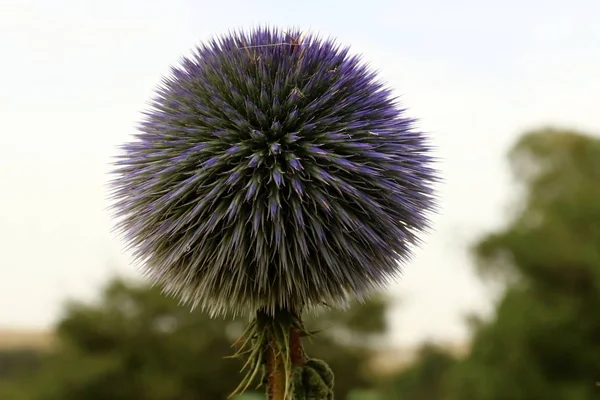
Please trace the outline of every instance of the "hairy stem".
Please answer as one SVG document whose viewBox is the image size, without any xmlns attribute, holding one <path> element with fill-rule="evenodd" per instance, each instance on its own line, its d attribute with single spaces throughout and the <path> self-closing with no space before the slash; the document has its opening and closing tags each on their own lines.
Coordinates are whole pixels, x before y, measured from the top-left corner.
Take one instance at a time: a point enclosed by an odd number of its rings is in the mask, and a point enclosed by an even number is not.
<svg viewBox="0 0 600 400">
<path fill-rule="evenodd" d="M 290 390 L 291 376 L 295 367 L 301 367 L 305 365 L 306 359 L 302 345 L 302 330 L 292 322 L 295 321 L 301 324 L 298 318 L 292 313 L 286 310 L 278 310 L 272 317 L 270 325 L 273 329 L 268 329 L 268 337 L 266 343 L 267 389 L 267 400 L 292 400 L 292 394 Z"/>
<path fill-rule="evenodd" d="M 234 357 L 241 357 L 247 359 L 241 371 L 246 371 L 245 376 L 229 398 L 242 393 L 260 377 L 261 383 L 267 385 L 267 400 L 302 400 L 307 398 L 306 393 L 319 393 L 320 382 L 325 379 L 325 391 L 329 390 L 333 377 L 328 368 L 320 366 L 319 361 L 308 358 L 305 353 L 302 344 L 302 338 L 309 334 L 304 328 L 302 322 L 297 313 L 284 309 L 279 309 L 274 312 L 258 310 L 255 318 L 249 325 L 235 344 L 238 349 Z M 329 400 L 329 397 L 313 397 L 309 398 Z M 304 381 L 308 382 L 307 388 Z"/>
<path fill-rule="evenodd" d="M 301 330 L 296 327 L 292 327 L 290 333 L 290 350 L 291 362 L 293 367 L 303 367 L 306 363 L 306 356 L 302 344 L 302 334 Z"/>
<path fill-rule="evenodd" d="M 285 360 L 284 355 L 281 351 L 273 336 L 270 335 L 267 345 L 266 353 L 267 351 L 267 400 L 289 400 L 285 398 L 287 381 L 286 376 Z"/>
</svg>

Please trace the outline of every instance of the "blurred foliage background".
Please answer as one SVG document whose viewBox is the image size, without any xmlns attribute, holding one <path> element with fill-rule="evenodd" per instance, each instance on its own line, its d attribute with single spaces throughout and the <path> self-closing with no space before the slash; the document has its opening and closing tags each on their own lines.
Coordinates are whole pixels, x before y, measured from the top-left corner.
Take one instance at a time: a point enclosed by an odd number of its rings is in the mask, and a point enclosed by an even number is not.
<svg viewBox="0 0 600 400">
<path fill-rule="evenodd" d="M 307 318 L 308 329 L 323 330 L 306 344 L 309 354 L 326 360 L 336 373 L 336 398 L 342 400 L 586 400 L 600 399 L 600 140 L 592 136 L 566 130 L 545 129 L 527 133 L 515 144 L 508 157 L 514 174 L 516 199 L 503 227 L 480 238 L 473 246 L 473 258 L 483 280 L 503 289 L 493 312 L 488 318 L 470 317 L 472 336 L 467 354 L 459 354 L 437 344 L 425 344 L 411 362 L 391 371 L 379 369 L 374 361 L 376 354 L 394 352 L 386 347 L 386 310 L 390 301 L 384 297 L 377 297 L 363 304 L 354 304 L 347 310 L 327 310 Z M 233 353 L 231 345 L 243 328 L 244 320 L 210 319 L 199 310 L 192 311 L 160 293 L 157 289 L 117 279 L 107 285 L 100 302 L 93 304 L 73 302 L 67 306 L 51 342 L 46 349 L 12 347 L 0 351 L 0 399 L 13 400 L 224 400 L 239 382 L 240 360 L 224 358 Z M 259 393 L 247 393 L 242 399 L 249 400 L 265 398 Z"/>
</svg>

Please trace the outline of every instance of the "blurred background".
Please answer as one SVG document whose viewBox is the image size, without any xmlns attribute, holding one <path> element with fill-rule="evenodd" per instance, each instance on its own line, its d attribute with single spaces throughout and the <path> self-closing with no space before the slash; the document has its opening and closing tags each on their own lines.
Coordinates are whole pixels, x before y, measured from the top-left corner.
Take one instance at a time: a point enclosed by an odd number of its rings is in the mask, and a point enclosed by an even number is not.
<svg viewBox="0 0 600 400">
<path fill-rule="evenodd" d="M 234 28 L 270 24 L 296 27 L 335 37 L 365 58 L 395 90 L 421 129 L 432 135 L 444 180 L 439 189 L 441 210 L 431 231 L 396 285 L 364 304 L 356 304 L 346 312 L 328 310 L 308 318 L 309 327 L 325 330 L 307 344 L 309 354 L 327 360 L 336 373 L 337 400 L 583 400 L 600 398 L 600 37 L 599 1 L 381 1 L 157 1 L 0 0 L 0 183 L 0 400 L 101 400 L 223 400 L 240 381 L 238 360 L 224 359 L 233 352 L 230 345 L 241 332 L 244 321 L 207 318 L 148 287 L 111 230 L 106 189 L 110 161 L 117 145 L 128 139 L 162 75 L 197 43 Z M 264 398 L 259 394 L 247 393 L 245 400 Z"/>
</svg>

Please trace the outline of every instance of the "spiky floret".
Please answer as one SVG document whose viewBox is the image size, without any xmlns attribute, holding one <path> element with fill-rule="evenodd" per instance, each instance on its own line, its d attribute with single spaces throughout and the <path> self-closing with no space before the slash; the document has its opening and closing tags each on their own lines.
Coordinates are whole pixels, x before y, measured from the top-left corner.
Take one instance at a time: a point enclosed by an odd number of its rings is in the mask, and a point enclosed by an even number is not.
<svg viewBox="0 0 600 400">
<path fill-rule="evenodd" d="M 215 314 L 254 312 L 279 308 L 297 310 L 324 303 L 337 304 L 380 287 L 396 276 L 428 222 L 427 214 L 434 206 L 431 185 L 436 179 L 425 135 L 413 129 L 412 123 L 389 90 L 359 58 L 332 41 L 309 35 L 298 41 L 300 32 L 285 32 L 267 27 L 247 32 L 234 32 L 198 46 L 161 84 L 134 140 L 124 146 L 112 182 L 118 226 L 149 276 L 168 291 Z"/>
</svg>

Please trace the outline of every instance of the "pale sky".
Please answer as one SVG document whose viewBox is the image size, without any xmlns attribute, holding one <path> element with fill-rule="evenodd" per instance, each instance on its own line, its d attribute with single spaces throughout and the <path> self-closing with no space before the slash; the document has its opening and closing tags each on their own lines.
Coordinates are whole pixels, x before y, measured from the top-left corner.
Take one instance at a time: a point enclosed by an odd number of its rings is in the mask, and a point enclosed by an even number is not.
<svg viewBox="0 0 600 400">
<path fill-rule="evenodd" d="M 0 0 L 0 183 L 0 327 L 47 328 L 58 319 L 66 298 L 93 299 L 105 281 L 116 274 L 139 276 L 110 230 L 106 185 L 110 156 L 132 133 L 160 77 L 198 42 L 235 28 L 269 24 L 298 27 L 334 37 L 370 62 L 402 98 L 410 116 L 420 119 L 419 127 L 430 134 L 437 148 L 445 183 L 440 191 L 441 213 L 435 217 L 435 230 L 390 292 L 403 303 L 392 312 L 393 339 L 399 344 L 413 344 L 428 338 L 457 341 L 466 338 L 463 314 L 488 309 L 491 295 L 475 276 L 467 250 L 470 241 L 502 222 L 513 193 L 504 156 L 508 148 L 524 130 L 550 125 L 578 128 L 593 133 L 600 132 L 600 1 L 548 1 L 425 1 L 237 1 Z"/>
</svg>

